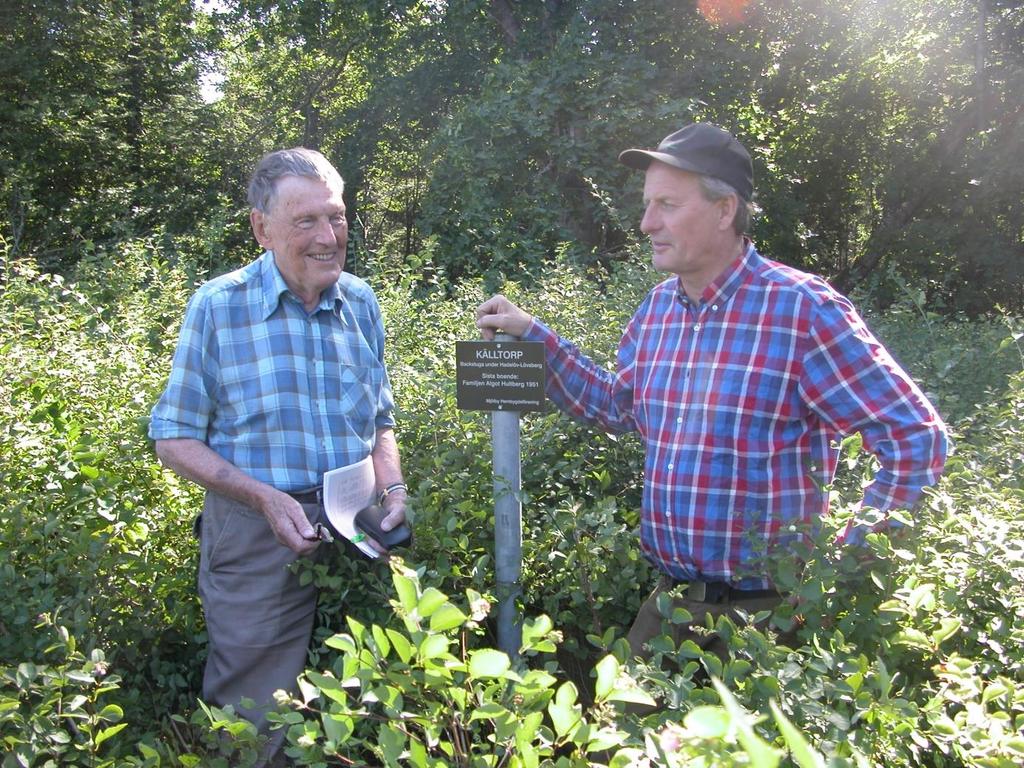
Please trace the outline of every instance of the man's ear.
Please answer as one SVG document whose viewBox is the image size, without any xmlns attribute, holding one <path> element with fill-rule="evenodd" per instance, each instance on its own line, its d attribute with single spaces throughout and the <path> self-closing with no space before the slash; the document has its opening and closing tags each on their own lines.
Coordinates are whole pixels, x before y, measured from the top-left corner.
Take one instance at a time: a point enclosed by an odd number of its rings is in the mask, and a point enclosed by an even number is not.
<svg viewBox="0 0 1024 768">
<path fill-rule="evenodd" d="M 718 201 L 721 207 L 721 215 L 718 227 L 721 230 L 732 229 L 734 221 L 738 211 L 739 201 L 738 197 L 734 193 L 722 198 Z"/>
<path fill-rule="evenodd" d="M 270 250 L 265 214 L 257 209 L 252 209 L 250 213 L 250 221 L 252 230 L 255 237 L 260 246 L 268 250 Z"/>
</svg>

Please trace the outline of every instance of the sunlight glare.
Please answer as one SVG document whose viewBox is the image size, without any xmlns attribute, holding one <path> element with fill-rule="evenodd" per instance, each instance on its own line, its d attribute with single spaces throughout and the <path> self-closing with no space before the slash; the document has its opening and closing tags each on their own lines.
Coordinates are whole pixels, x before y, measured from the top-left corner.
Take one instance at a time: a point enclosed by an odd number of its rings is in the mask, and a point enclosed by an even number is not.
<svg viewBox="0 0 1024 768">
<path fill-rule="evenodd" d="M 698 0 L 697 5 L 699 11 L 706 21 L 715 26 L 736 26 L 745 20 L 745 13 L 749 0 Z"/>
</svg>

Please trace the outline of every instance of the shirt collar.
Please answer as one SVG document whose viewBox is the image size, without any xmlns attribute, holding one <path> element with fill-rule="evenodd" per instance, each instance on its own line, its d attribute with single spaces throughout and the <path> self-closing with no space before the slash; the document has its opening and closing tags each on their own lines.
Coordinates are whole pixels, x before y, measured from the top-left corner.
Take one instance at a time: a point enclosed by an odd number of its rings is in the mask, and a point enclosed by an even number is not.
<svg viewBox="0 0 1024 768">
<path fill-rule="evenodd" d="M 752 241 L 744 237 L 744 250 L 741 256 L 736 259 L 704 289 L 700 299 L 700 304 L 724 304 L 729 301 L 743 283 L 748 275 L 753 272 L 758 255 Z M 677 291 L 684 305 L 689 305 L 689 300 L 677 277 Z"/>
<path fill-rule="evenodd" d="M 261 286 L 263 314 L 263 320 L 269 318 L 280 304 L 282 295 L 289 294 L 295 301 L 299 301 L 290 291 L 277 265 L 272 251 L 267 250 L 260 258 Z M 320 302 L 314 312 L 324 310 L 334 310 L 336 314 L 340 314 L 340 305 L 344 298 L 339 282 L 335 282 L 327 289 L 321 293 Z"/>
</svg>

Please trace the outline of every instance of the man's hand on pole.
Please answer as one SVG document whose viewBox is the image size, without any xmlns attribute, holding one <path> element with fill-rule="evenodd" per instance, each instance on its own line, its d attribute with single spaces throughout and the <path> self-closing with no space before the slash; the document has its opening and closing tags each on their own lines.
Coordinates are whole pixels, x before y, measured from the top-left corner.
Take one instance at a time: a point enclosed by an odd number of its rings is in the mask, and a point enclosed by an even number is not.
<svg viewBox="0 0 1024 768">
<path fill-rule="evenodd" d="M 489 299 L 479 306 L 476 312 L 476 324 L 486 340 L 493 340 L 496 332 L 501 331 L 516 337 L 521 337 L 529 327 L 533 320 L 532 316 L 514 304 L 505 297 L 499 294 Z"/>
</svg>

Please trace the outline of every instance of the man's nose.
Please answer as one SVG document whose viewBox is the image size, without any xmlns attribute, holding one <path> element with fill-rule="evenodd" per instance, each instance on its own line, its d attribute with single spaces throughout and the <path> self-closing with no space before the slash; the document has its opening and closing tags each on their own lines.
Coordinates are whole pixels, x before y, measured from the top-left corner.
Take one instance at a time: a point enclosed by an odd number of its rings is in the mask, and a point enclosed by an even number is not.
<svg viewBox="0 0 1024 768">
<path fill-rule="evenodd" d="M 644 214 L 641 221 L 640 226 L 641 231 L 645 234 L 650 234 L 655 231 L 660 227 L 660 223 L 657 219 L 653 204 L 650 204 L 645 207 Z"/>
<path fill-rule="evenodd" d="M 316 234 L 317 241 L 323 244 L 333 245 L 337 240 L 335 228 L 329 218 L 323 218 L 318 220 Z"/>
</svg>

